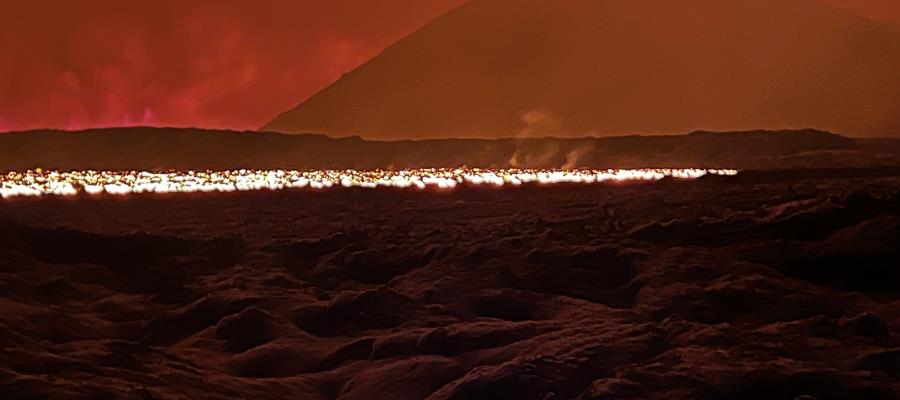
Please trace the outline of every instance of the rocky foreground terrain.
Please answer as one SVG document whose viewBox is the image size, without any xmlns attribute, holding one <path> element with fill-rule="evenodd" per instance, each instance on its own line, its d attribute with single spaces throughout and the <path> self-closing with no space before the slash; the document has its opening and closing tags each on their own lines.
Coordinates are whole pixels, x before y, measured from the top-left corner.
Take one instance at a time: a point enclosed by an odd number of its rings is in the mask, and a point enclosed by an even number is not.
<svg viewBox="0 0 900 400">
<path fill-rule="evenodd" d="M 381 190 L 290 191 L 216 195 L 21 200 L 0 202 L 0 396 L 7 399 L 281 399 L 567 399 L 900 399 L 900 173 L 844 170 L 841 174 L 751 173 L 736 177 L 710 177 L 692 182 L 666 181 L 650 184 L 536 187 L 498 190 L 465 188 L 452 192 Z"/>
</svg>

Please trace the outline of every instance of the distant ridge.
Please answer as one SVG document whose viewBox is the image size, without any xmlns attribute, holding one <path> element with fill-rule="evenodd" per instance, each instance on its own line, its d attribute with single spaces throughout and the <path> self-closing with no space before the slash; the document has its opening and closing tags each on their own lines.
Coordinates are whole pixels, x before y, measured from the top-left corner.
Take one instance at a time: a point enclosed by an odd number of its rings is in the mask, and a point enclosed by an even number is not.
<svg viewBox="0 0 900 400">
<path fill-rule="evenodd" d="M 893 24 L 869 20 L 817 0 L 474 0 L 425 26 L 311 98 L 274 119 L 263 129 L 284 132 L 318 132 L 334 135 L 359 135 L 365 138 L 415 138 L 541 136 L 600 136 L 625 133 L 676 133 L 702 129 L 721 131 L 812 127 L 857 136 L 900 136 L 900 30 Z"/>
<path fill-rule="evenodd" d="M 292 169 L 318 169 L 436 167 L 561 167 L 578 168 L 709 167 L 752 169 L 805 168 L 882 165 L 900 165 L 900 140 L 859 140 L 816 130 L 786 131 L 757 131 L 726 133 L 700 132 L 676 136 L 630 136 L 595 138 L 469 139 L 451 139 L 407 141 L 368 141 L 358 137 L 336 138 L 312 134 L 291 135 L 268 132 L 244 132 L 159 128 L 92 129 L 75 133 L 47 130 L 0 134 L 0 170 L 21 170 L 38 167 L 68 170 L 77 169 L 132 170 L 273 168 Z"/>
</svg>

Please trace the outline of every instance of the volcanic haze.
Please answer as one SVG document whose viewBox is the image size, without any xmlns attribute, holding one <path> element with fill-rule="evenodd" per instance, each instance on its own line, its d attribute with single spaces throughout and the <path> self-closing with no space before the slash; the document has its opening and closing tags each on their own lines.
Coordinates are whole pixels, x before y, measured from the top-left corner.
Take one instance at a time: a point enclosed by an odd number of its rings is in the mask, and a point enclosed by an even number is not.
<svg viewBox="0 0 900 400">
<path fill-rule="evenodd" d="M 476 0 L 453 10 L 385 50 L 380 55 L 268 124 L 263 129 L 287 132 L 316 132 L 337 135 L 357 134 L 366 138 L 494 137 L 607 135 L 617 133 L 673 133 L 699 129 L 718 130 L 816 128 L 858 136 L 900 136 L 900 26 L 867 19 L 844 9 L 816 0 L 689 0 L 681 1 L 637 0 Z"/>
</svg>

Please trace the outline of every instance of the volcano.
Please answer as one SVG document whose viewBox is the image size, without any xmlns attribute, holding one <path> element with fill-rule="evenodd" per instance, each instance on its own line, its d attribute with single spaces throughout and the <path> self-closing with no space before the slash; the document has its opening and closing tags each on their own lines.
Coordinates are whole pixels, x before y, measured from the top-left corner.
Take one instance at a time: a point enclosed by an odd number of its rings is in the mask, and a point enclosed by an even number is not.
<svg viewBox="0 0 900 400">
<path fill-rule="evenodd" d="M 263 129 L 284 132 L 314 132 L 377 139 L 404 138 L 578 136 L 635 133 L 671 133 L 698 130 L 724 130 L 814 128 L 858 136 L 900 136 L 900 26 L 866 19 L 845 10 L 816 0 L 684 0 L 475 0 L 443 15 L 304 102 L 274 119 Z"/>
</svg>

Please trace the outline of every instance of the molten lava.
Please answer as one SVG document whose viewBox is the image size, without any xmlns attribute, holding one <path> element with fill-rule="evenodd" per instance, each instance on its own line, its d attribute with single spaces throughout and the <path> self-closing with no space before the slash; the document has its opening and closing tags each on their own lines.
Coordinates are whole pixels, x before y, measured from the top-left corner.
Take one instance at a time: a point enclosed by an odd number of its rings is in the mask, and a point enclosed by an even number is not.
<svg viewBox="0 0 900 400">
<path fill-rule="evenodd" d="M 628 169 L 614 170 L 480 169 L 460 168 L 452 169 L 431 169 L 381 170 L 358 171 L 354 170 L 313 170 L 309 171 L 277 170 L 190 171 L 176 172 L 116 171 L 75 171 L 67 172 L 36 170 L 13 172 L 0 176 L 0 197 L 7 198 L 20 196 L 75 195 L 80 193 L 122 195 L 136 193 L 174 193 L 247 191 L 269 189 L 304 188 L 323 189 L 337 186 L 372 188 L 380 187 L 453 189 L 460 185 L 516 186 L 528 183 L 548 184 L 565 183 L 595 184 L 610 181 L 651 181 L 665 178 L 694 179 L 710 174 L 719 175 L 736 175 L 739 171 L 728 169 Z"/>
</svg>

